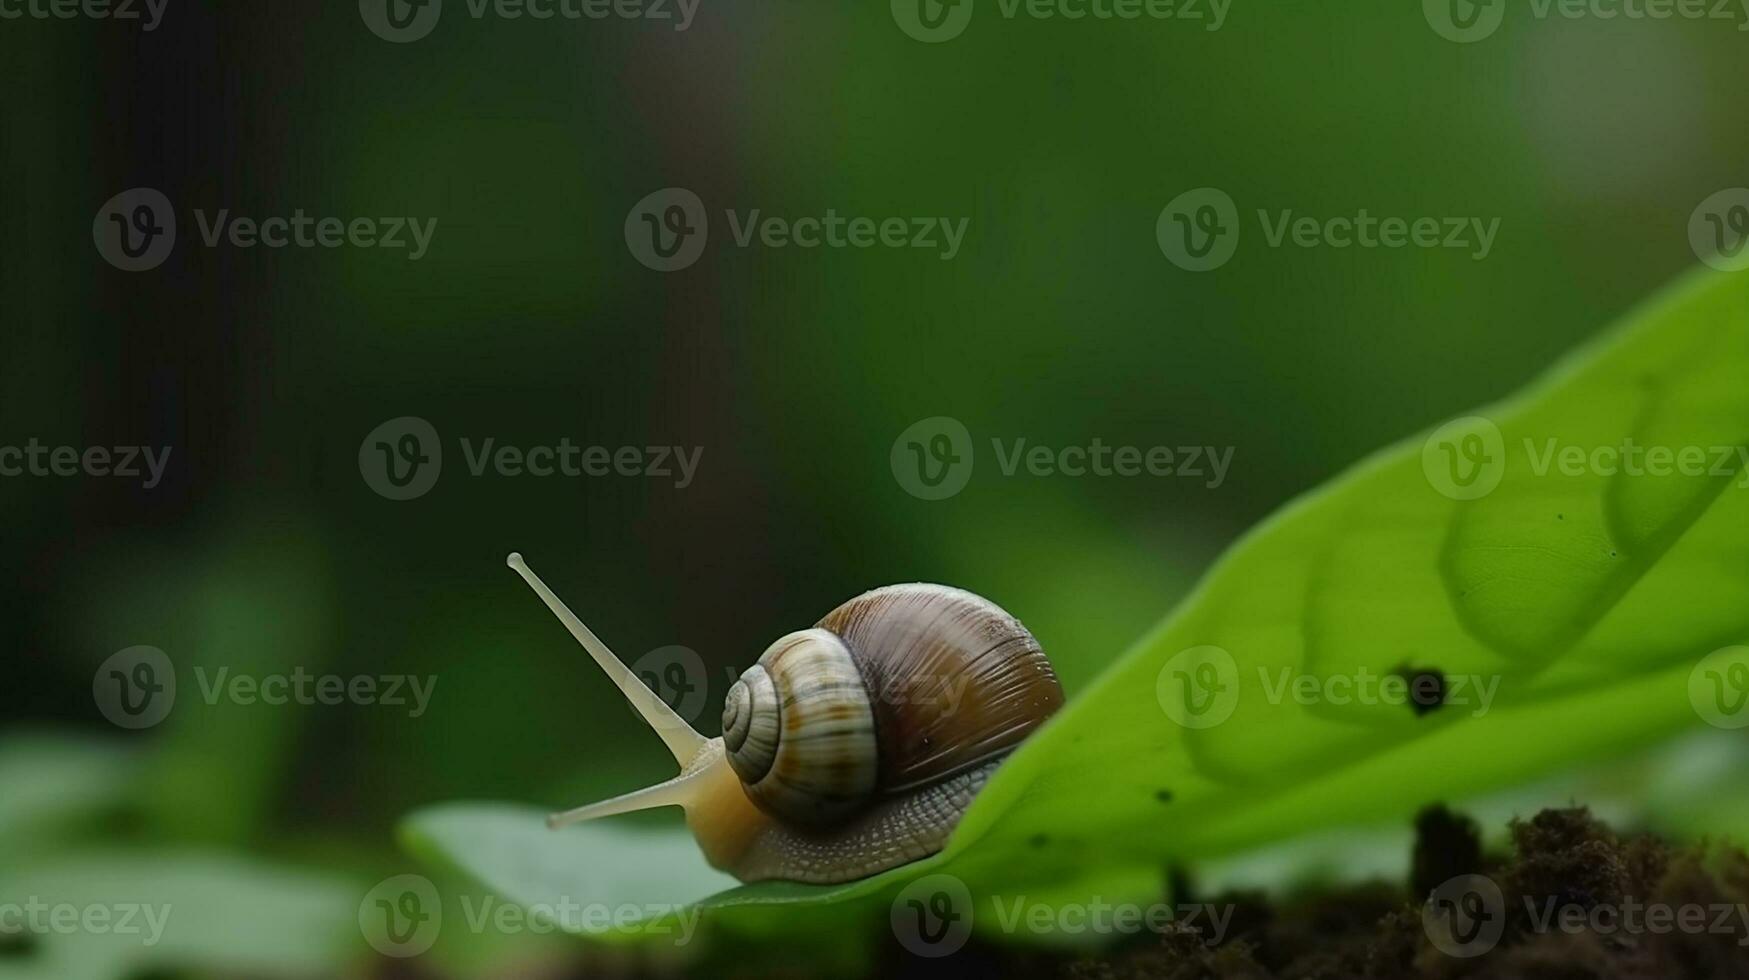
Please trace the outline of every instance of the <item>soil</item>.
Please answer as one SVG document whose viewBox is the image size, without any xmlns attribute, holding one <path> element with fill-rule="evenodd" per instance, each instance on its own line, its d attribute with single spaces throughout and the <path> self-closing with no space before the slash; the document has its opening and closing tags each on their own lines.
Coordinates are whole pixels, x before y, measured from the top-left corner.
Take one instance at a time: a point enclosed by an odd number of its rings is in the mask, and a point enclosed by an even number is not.
<svg viewBox="0 0 1749 980">
<path fill-rule="evenodd" d="M 963 976 L 1048 977 L 1054 980 L 1539 980 L 1749 980 L 1749 856 L 1739 849 L 1705 845 L 1677 850 L 1650 836 L 1621 837 L 1583 808 L 1547 810 L 1511 826 L 1513 849 L 1508 855 L 1485 855 L 1474 823 L 1443 808 L 1432 808 L 1419 816 L 1409 878 L 1271 900 L 1255 892 L 1197 896 L 1193 883 L 1180 880 L 1174 902 L 1197 901 L 1232 907 L 1232 920 L 1219 939 L 1192 925 L 1173 924 L 1101 954 L 1064 957 L 976 944 L 939 961 L 921 960 L 892 948 L 879 973 L 893 977 Z M 1453 942 L 1449 919 L 1424 923 L 1423 908 L 1439 886 L 1458 876 L 1483 874 L 1500 889 L 1489 915 L 1499 930 L 1498 940 L 1459 948 L 1471 956 L 1455 956 L 1436 945 L 1433 934 Z"/>
</svg>

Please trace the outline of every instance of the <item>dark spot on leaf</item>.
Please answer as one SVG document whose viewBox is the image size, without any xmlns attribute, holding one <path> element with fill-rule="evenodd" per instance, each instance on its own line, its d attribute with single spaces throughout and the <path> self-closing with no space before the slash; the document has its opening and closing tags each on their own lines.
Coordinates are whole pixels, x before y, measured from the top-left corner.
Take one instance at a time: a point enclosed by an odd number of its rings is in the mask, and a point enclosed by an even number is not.
<svg viewBox="0 0 1749 980">
<path fill-rule="evenodd" d="M 1169 803 L 1174 799 L 1174 794 L 1168 789 L 1160 789 L 1154 794 L 1157 801 L 1163 803 Z"/>
<path fill-rule="evenodd" d="M 1043 848 L 1049 844 L 1050 838 L 1048 834 L 1040 833 L 1032 836 L 1029 840 L 1029 845 L 1036 849 Z"/>
<path fill-rule="evenodd" d="M 1405 666 L 1396 670 L 1396 675 L 1404 679 L 1408 686 L 1408 705 L 1417 717 L 1422 717 L 1436 710 L 1444 705 L 1448 694 L 1446 677 L 1443 671 L 1433 668 L 1413 668 Z"/>
<path fill-rule="evenodd" d="M 1564 520 L 1564 514 L 1557 513 L 1557 520 Z"/>
</svg>

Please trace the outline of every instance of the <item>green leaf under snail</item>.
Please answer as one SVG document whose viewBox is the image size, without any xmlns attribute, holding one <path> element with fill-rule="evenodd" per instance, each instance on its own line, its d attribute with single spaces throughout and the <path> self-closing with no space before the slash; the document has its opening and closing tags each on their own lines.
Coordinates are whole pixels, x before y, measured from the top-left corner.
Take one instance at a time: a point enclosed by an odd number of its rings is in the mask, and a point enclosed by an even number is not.
<svg viewBox="0 0 1749 980">
<path fill-rule="evenodd" d="M 1749 384 L 1749 277 L 1699 272 L 1649 304 L 1602 341 L 1574 355 L 1518 397 L 1380 452 L 1330 484 L 1292 503 L 1236 544 L 1176 612 L 1094 681 L 1009 759 L 979 796 L 941 855 L 861 881 L 831 887 L 767 883 L 708 893 L 722 878 L 709 871 L 662 880 L 664 902 L 704 908 L 708 921 L 737 931 L 803 933 L 811 916 L 870 915 L 910 879 L 944 870 L 980 894 L 1045 894 L 1132 887 L 1170 864 L 1197 861 L 1336 824 L 1403 817 L 1428 801 L 1464 798 L 1647 743 L 1702 721 L 1691 696 L 1702 657 L 1749 640 Z M 402 832 L 418 852 L 442 857 L 514 901 L 532 902 L 565 887 L 573 899 L 618 903 L 622 847 L 650 832 L 611 826 L 543 837 L 536 813 L 457 804 L 412 814 Z M 1428 684 L 1436 696 L 1423 704 L 1294 697 L 1292 683 L 1392 677 Z M 1704 454 L 1704 471 L 1632 474 L 1599 464 L 1595 451 L 1635 446 Z M 1218 725 L 1186 711 L 1214 704 Z M 1216 701 L 1185 703 L 1186 691 Z M 1199 677 L 1220 690 L 1187 687 Z"/>
</svg>

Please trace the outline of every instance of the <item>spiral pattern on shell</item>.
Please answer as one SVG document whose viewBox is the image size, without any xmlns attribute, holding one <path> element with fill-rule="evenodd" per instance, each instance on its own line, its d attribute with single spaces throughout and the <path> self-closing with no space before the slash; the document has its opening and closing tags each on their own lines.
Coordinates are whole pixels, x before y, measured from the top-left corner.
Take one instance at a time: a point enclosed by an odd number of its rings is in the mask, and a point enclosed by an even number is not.
<svg viewBox="0 0 1749 980">
<path fill-rule="evenodd" d="M 723 719 L 724 743 L 729 760 L 751 800 L 760 808 L 802 826 L 826 827 L 854 813 L 874 791 L 879 773 L 875 720 L 864 682 L 850 652 L 841 639 L 828 630 L 816 628 L 782 636 L 738 680 L 727 696 Z"/>
</svg>

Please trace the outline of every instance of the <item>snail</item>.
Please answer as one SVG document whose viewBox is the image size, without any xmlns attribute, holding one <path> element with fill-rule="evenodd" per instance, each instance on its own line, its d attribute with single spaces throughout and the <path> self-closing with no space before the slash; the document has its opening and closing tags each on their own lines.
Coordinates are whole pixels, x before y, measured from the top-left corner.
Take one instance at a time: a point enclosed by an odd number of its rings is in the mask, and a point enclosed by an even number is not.
<svg viewBox="0 0 1749 980">
<path fill-rule="evenodd" d="M 781 880 L 826 884 L 860 879 L 937 853 L 1000 762 L 1064 702 L 1056 672 L 1031 634 L 999 606 L 970 592 L 935 584 L 894 585 L 864 593 L 829 612 L 815 626 L 780 637 L 734 682 L 725 699 L 722 737 L 705 739 L 648 689 L 515 553 L 507 560 L 621 690 L 669 749 L 681 770 L 678 776 L 650 787 L 548 817 L 550 828 L 655 807 L 679 805 L 708 863 L 744 881 Z"/>
</svg>

